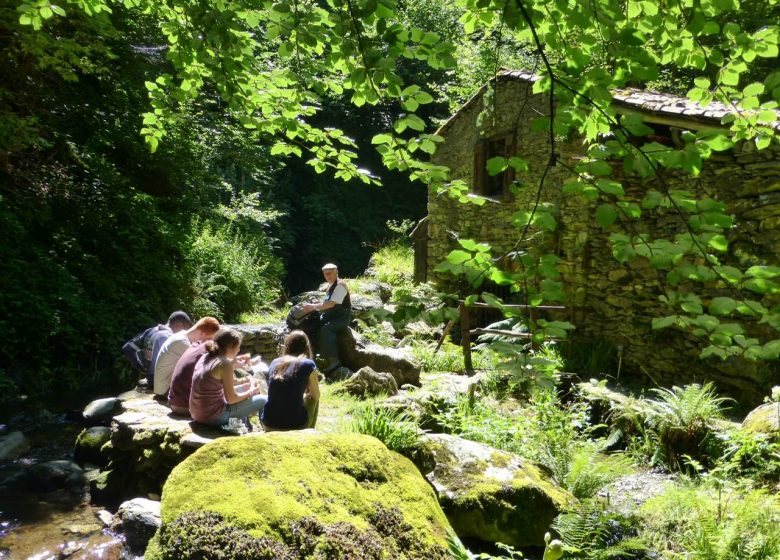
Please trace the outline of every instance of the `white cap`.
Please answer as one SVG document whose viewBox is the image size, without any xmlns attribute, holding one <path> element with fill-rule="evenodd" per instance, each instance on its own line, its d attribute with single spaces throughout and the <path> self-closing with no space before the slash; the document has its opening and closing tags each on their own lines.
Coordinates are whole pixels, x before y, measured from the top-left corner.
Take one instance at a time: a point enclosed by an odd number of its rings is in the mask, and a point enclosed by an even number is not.
<svg viewBox="0 0 780 560">
<path fill-rule="evenodd" d="M 336 265 L 332 263 L 326 263 L 322 268 L 323 272 L 325 270 L 336 270 L 338 269 L 337 265 Z"/>
</svg>

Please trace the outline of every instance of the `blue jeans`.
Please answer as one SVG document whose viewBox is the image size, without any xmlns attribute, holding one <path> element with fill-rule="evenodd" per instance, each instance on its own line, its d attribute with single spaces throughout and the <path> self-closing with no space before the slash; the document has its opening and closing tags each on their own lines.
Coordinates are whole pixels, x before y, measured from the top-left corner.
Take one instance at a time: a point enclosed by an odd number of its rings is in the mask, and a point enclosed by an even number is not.
<svg viewBox="0 0 780 560">
<path fill-rule="evenodd" d="M 230 418 L 242 418 L 247 417 L 253 414 L 258 414 L 258 418 L 267 401 L 267 396 L 263 395 L 254 395 L 249 398 L 234 404 L 228 404 L 223 412 L 214 424 L 220 426 L 226 424 Z"/>
</svg>

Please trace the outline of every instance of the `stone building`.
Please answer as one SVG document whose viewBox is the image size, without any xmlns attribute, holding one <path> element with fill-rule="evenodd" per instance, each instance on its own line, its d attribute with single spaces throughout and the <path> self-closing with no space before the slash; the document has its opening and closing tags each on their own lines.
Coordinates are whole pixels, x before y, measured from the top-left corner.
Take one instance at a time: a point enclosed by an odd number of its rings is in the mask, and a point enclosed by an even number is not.
<svg viewBox="0 0 780 560">
<path fill-rule="evenodd" d="M 572 177 L 571 167 L 584 155 L 583 139 L 569 138 L 554 141 L 559 163 L 548 170 L 539 201 L 557 204 L 555 233 L 537 234 L 518 249 L 551 251 L 561 258 L 557 266 L 566 292 L 567 319 L 576 325 L 575 341 L 605 340 L 622 349 L 623 373 L 641 375 L 649 383 L 668 385 L 711 380 L 746 404 L 760 400 L 780 378 L 774 363 L 748 361 L 737 358 L 699 360 L 701 342 L 675 329 L 651 330 L 651 319 L 675 313 L 659 301 L 659 296 L 669 287 L 645 257 L 635 257 L 622 265 L 614 259 L 609 242 L 610 233 L 628 231 L 620 219 L 606 230 L 597 225 L 593 213 L 602 200 L 591 202 L 579 195 L 562 194 L 563 183 Z M 457 245 L 457 238 L 469 238 L 491 244 L 495 256 L 514 250 L 521 232 L 511 224 L 513 213 L 531 208 L 537 198 L 537 188 L 550 156 L 549 134 L 532 130 L 535 119 L 550 114 L 549 95 L 531 92 L 537 77 L 520 71 L 506 71 L 486 85 L 439 129 L 443 138 L 433 162 L 450 167 L 453 179 L 464 179 L 473 192 L 489 198 L 483 206 L 461 203 L 446 195 L 429 192 L 427 224 L 427 247 L 423 242 L 425 270 L 416 269 L 416 277 L 447 283 L 433 271 Z M 663 179 L 667 186 L 720 200 L 735 217 L 736 226 L 730 233 L 729 259 L 736 265 L 776 264 L 780 240 L 780 159 L 773 149 L 756 150 L 752 143 L 738 143 L 730 150 L 714 153 L 697 177 L 668 172 Z M 684 98 L 638 90 L 623 90 L 613 93 L 616 111 L 641 115 L 660 142 L 679 145 L 682 131 L 721 127 L 721 118 L 730 108 L 714 103 L 704 109 Z M 685 232 L 685 222 L 675 213 L 644 214 L 636 227 L 655 236 Z M 490 177 L 484 165 L 493 156 L 521 155 L 530 169 L 516 177 L 508 172 Z M 648 189 L 662 190 L 653 181 L 623 174 L 622 167 L 613 166 L 613 177 L 622 182 L 628 200 L 641 201 Z M 726 294 L 713 283 L 712 288 L 691 285 L 704 299 Z"/>
</svg>

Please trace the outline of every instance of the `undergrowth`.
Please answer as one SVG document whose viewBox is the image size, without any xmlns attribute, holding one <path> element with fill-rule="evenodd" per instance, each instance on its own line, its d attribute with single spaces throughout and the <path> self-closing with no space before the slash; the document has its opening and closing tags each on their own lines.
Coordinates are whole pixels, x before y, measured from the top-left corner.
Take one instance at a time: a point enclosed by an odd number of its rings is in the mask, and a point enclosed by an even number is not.
<svg viewBox="0 0 780 560">
<path fill-rule="evenodd" d="M 389 449 L 403 454 L 409 452 L 417 446 L 420 433 L 417 425 L 413 419 L 405 412 L 377 406 L 373 404 L 365 404 L 355 409 L 352 414 L 351 430 L 355 432 L 370 435 L 382 441 Z"/>
</svg>

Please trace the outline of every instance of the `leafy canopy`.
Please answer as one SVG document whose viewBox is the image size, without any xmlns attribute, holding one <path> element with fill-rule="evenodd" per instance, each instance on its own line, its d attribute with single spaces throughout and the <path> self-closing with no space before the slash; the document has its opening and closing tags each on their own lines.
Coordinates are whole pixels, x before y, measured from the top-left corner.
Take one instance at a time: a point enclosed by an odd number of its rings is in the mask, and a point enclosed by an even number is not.
<svg viewBox="0 0 780 560">
<path fill-rule="evenodd" d="M 533 91 L 550 97 L 550 116 L 541 117 L 535 129 L 550 138 L 549 168 L 559 163 L 556 139 L 574 133 L 586 141 L 588 157 L 570 169 L 572 177 L 563 191 L 595 203 L 594 222 L 609 232 L 613 254 L 619 262 L 648 258 L 669 290 L 662 298 L 675 312 L 654 321 L 653 328 L 683 328 L 705 340 L 702 356 L 776 358 L 780 355 L 780 340 L 750 336 L 740 324 L 743 318 L 778 328 L 780 312 L 771 299 L 780 289 L 777 267 L 758 262 L 742 270 L 725 262 L 733 219 L 721 202 L 671 188 L 662 178 L 668 170 L 698 176 L 706 159 L 741 142 L 752 142 L 758 150 L 769 148 L 775 138 L 780 76 L 776 63 L 780 38 L 777 1 L 710 0 L 654 1 L 640 0 L 459 0 L 463 37 L 460 46 L 488 40 L 496 45 L 496 69 L 507 47 L 520 51 L 539 76 Z M 402 24 L 395 0 L 260 1 L 234 0 L 155 2 L 148 0 L 71 0 L 63 7 L 44 0 L 19 5 L 20 22 L 36 28 L 74 8 L 94 15 L 118 9 L 137 10 L 154 16 L 167 40 L 166 56 L 172 70 L 146 82 L 150 103 L 142 131 L 153 151 L 188 105 L 201 96 L 218 98 L 234 120 L 273 143 L 272 155 L 304 155 L 317 172 L 329 169 L 340 179 L 377 180 L 356 164 L 355 143 L 339 129 L 316 124 L 323 97 L 347 94 L 356 106 L 395 103 L 404 111 L 372 140 L 388 169 L 400 170 L 464 202 L 485 203 L 462 181 L 449 181 L 449 170 L 426 161 L 441 140 L 416 111 L 435 100 L 426 85 L 405 83 L 397 69 L 400 60 L 422 61 L 436 69 L 455 67 L 454 47 L 432 31 Z M 717 102 L 729 109 L 720 127 L 684 132 L 679 145 L 669 146 L 645 138 L 652 130 L 637 116 L 620 116 L 611 103 L 616 88 L 656 85 L 668 76 L 687 97 L 705 107 Z M 525 293 L 532 304 L 565 298 L 554 255 L 517 252 L 521 270 L 509 274 L 500 265 L 509 255 L 495 255 L 488 245 L 460 239 L 461 247 L 450 255 L 442 270 L 465 275 L 474 288 L 486 279 Z M 537 231 L 555 231 L 556 205 L 538 203 L 513 217 L 521 249 Z M 684 220 L 684 231 L 668 239 L 638 232 L 632 223 L 652 213 L 673 213 Z M 621 161 L 624 174 L 654 180 L 655 187 L 639 201 L 630 199 L 615 174 L 615 161 Z M 688 287 L 693 282 L 718 287 L 728 294 L 705 302 Z M 493 175 L 509 165 L 522 174 L 526 164 L 520 157 L 487 162 Z"/>
</svg>

